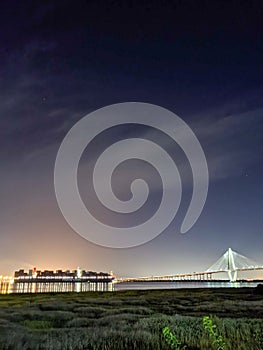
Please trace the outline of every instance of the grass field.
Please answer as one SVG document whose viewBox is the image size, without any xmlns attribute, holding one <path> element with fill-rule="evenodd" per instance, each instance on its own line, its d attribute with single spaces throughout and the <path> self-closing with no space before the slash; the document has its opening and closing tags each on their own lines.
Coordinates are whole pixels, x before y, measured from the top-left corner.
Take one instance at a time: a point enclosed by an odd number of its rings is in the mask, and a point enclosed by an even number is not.
<svg viewBox="0 0 263 350">
<path fill-rule="evenodd" d="M 250 288 L 225 289 L 192 289 L 104 292 L 100 292 L 49 294 L 0 295 L 0 349 L 35 349 L 73 350 L 126 349 L 170 349 L 163 336 L 162 331 L 167 325 L 185 347 L 192 350 L 202 349 L 207 350 L 218 349 L 212 343 L 208 333 L 204 329 L 202 323 L 202 316 L 211 316 L 226 344 L 226 349 L 245 350 L 263 350 L 263 298 L 262 291 Z"/>
</svg>

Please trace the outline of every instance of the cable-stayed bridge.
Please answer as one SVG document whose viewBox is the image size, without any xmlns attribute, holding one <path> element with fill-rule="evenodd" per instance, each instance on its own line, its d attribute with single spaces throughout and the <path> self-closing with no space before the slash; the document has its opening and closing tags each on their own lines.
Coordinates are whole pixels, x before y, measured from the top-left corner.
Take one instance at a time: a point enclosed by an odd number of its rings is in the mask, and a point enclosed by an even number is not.
<svg viewBox="0 0 263 350">
<path fill-rule="evenodd" d="M 234 251 L 230 247 L 213 265 L 212 265 L 205 271 L 201 272 L 197 272 L 180 274 L 169 275 L 163 276 L 154 276 L 134 278 L 130 278 L 119 280 L 117 282 L 129 282 L 170 281 L 181 281 L 192 280 L 196 281 L 203 280 L 212 280 L 214 275 L 223 273 L 227 273 L 228 278 L 230 282 L 237 282 L 238 272 L 246 271 L 250 271 L 263 270 L 263 265 L 259 265 L 252 260 Z"/>
<path fill-rule="evenodd" d="M 263 266 L 258 265 L 256 262 L 234 251 L 230 248 L 225 252 L 225 254 L 218 259 L 207 271 L 208 272 L 214 273 L 225 272 L 228 274 L 229 280 L 235 282 L 237 279 L 238 272 L 244 271 L 263 270 Z"/>
</svg>

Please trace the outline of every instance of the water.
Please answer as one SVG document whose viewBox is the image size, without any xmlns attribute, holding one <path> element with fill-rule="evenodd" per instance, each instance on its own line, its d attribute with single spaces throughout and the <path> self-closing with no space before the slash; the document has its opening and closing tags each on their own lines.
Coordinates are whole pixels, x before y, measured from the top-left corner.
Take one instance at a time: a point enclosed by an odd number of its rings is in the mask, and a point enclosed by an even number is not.
<svg viewBox="0 0 263 350">
<path fill-rule="evenodd" d="M 21 293 L 38 293 L 59 292 L 57 293 L 66 292 L 76 292 L 99 291 L 113 291 L 113 283 L 103 283 L 81 282 L 77 282 L 73 283 L 69 282 L 60 282 L 48 283 L 44 282 L 36 283 L 29 283 L 25 282 L 21 283 L 15 282 L 0 282 L 0 294 Z"/>
<path fill-rule="evenodd" d="M 180 282 L 141 282 L 119 283 L 101 283 L 83 282 L 67 283 L 63 282 L 47 283 L 43 282 L 39 283 L 18 283 L 4 281 L 6 282 L 0 282 L 0 294 L 21 293 L 33 293 L 62 292 L 76 292 L 99 291 L 109 291 L 151 289 L 168 289 L 191 288 L 225 288 L 256 287 L 259 282 L 236 282 L 232 283 L 223 281 L 219 282 L 212 281 L 208 282 L 188 282 L 184 281 Z"/>
<path fill-rule="evenodd" d="M 198 288 L 228 288 L 233 287 L 231 288 L 250 287 L 256 287 L 260 282 L 227 282 L 223 281 L 217 282 L 213 281 L 205 282 L 206 281 L 200 282 L 196 281 L 192 282 L 180 281 L 174 282 L 145 282 L 119 283 L 114 285 L 114 290 L 133 290 L 144 289 L 142 290 L 151 289 L 167 289 Z"/>
</svg>

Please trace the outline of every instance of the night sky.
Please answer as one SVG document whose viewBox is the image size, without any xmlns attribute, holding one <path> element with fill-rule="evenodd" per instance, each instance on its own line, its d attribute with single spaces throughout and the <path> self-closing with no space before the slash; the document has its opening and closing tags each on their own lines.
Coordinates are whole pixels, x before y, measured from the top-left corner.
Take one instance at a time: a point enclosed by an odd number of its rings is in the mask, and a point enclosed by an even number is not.
<svg viewBox="0 0 263 350">
<path fill-rule="evenodd" d="M 1 125 L 0 170 L 1 177 L 0 194 L 0 274 L 9 273 L 18 268 L 63 269 L 81 267 L 88 270 L 112 271 L 119 276 L 136 276 L 198 271 L 208 268 L 228 247 L 263 264 L 263 214 L 262 209 L 263 185 L 263 1 L 91 1 L 2 1 L 0 5 L 0 121 Z M 109 144 L 120 139 L 138 135 L 157 140 L 160 145 L 167 148 L 183 167 L 181 175 L 186 190 L 182 205 L 175 219 L 163 233 L 148 243 L 134 248 L 118 249 L 105 248 L 89 242 L 72 230 L 63 217 L 57 204 L 54 188 L 54 167 L 57 151 L 63 139 L 72 126 L 85 115 L 107 105 L 129 101 L 147 102 L 167 108 L 181 117 L 193 129 L 201 144 L 207 158 L 210 180 L 207 202 L 199 219 L 189 232 L 183 235 L 178 232 L 188 203 L 191 186 L 189 171 L 176 144 L 166 143 L 162 135 L 146 128 L 115 128 L 97 140 L 81 159 L 79 181 L 84 201 L 98 217 L 112 224 L 127 226 L 139 220 L 134 216 L 116 217 L 102 208 L 92 194 L 89 172 L 93 161 Z M 147 176 L 158 183 L 158 175 L 144 165 L 132 161 L 120 168 L 113 185 L 123 200 L 130 190 L 124 176 Z M 155 210 L 161 195 L 156 188 L 146 209 L 149 213 Z"/>
</svg>

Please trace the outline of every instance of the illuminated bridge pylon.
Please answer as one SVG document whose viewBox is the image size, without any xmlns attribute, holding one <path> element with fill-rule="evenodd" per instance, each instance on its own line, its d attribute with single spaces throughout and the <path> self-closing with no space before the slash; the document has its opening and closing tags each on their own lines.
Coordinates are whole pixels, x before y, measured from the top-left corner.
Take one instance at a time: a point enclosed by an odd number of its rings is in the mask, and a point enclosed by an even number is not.
<svg viewBox="0 0 263 350">
<path fill-rule="evenodd" d="M 229 248 L 224 255 L 219 258 L 210 268 L 205 271 L 200 272 L 186 273 L 178 273 L 173 275 L 155 276 L 145 277 L 131 278 L 121 279 L 117 282 L 139 282 L 168 281 L 183 281 L 190 280 L 194 281 L 207 280 L 213 280 L 212 276 L 221 273 L 227 273 L 230 282 L 236 282 L 237 278 L 238 272 L 245 271 L 250 271 L 263 270 L 263 265 L 260 266 L 253 261 Z"/>
<path fill-rule="evenodd" d="M 251 270 L 259 268 L 255 262 L 240 254 L 234 251 L 230 248 L 228 248 L 224 255 L 219 258 L 210 268 L 205 271 L 208 272 L 212 272 L 216 273 L 221 272 L 227 272 L 228 274 L 229 280 L 234 283 L 237 279 L 237 275 L 238 271 L 244 271 Z"/>
</svg>

